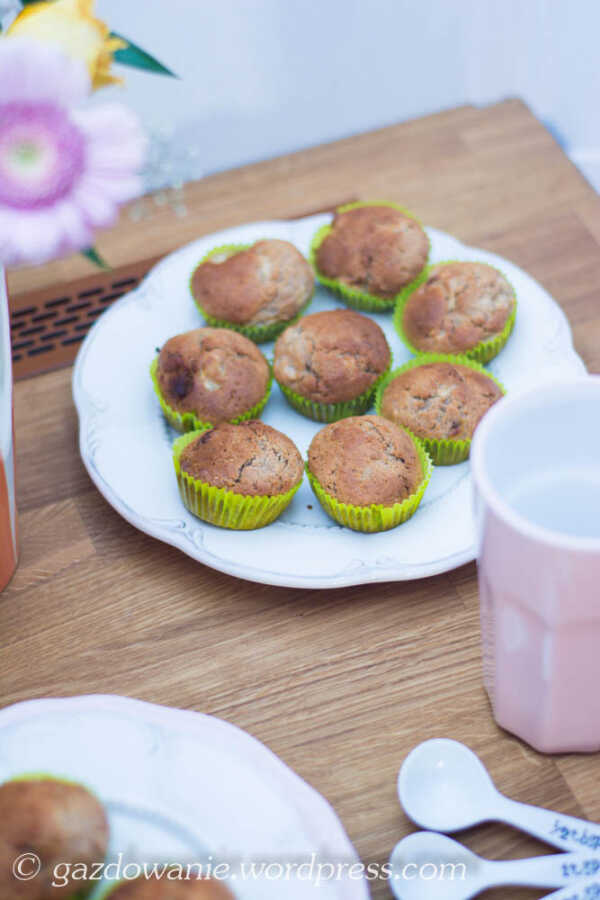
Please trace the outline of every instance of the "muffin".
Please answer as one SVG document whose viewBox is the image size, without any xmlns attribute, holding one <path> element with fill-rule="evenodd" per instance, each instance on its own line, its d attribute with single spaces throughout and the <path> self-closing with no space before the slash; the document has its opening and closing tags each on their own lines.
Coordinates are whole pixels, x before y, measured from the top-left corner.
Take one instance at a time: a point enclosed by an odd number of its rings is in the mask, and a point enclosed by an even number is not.
<svg viewBox="0 0 600 900">
<path fill-rule="evenodd" d="M 107 852 L 109 828 L 105 812 L 99 801 L 85 787 L 47 777 L 8 781 L 0 786 L 0 897 L 4 900 L 47 900 L 58 897 L 66 898 L 92 887 L 94 883 L 80 878 L 70 880 L 65 863 L 72 870 L 76 864 L 84 864 L 92 875 L 93 864 L 103 864 Z M 18 880 L 13 869 L 14 861 L 20 858 L 22 869 L 16 873 L 31 877 L 36 863 L 34 855 L 41 859 L 40 873 L 27 880 Z M 62 864 L 60 871 L 65 871 L 64 886 L 58 887 L 52 886 L 57 864 Z M 31 858 L 24 858 L 24 852 L 31 854 Z"/>
<path fill-rule="evenodd" d="M 465 355 L 482 363 L 488 362 L 499 353 L 509 337 L 514 325 L 516 313 L 516 300 L 514 290 L 502 273 L 487 264 L 475 262 L 444 262 L 428 267 L 424 281 L 413 291 L 408 291 L 398 300 L 395 321 L 399 334 L 413 352 L 444 353 Z"/>
<path fill-rule="evenodd" d="M 297 323 L 288 327 L 278 339 L 275 345 L 273 366 L 275 378 L 289 403 L 299 412 L 317 421 L 328 422 L 363 412 L 370 406 L 377 386 L 391 366 L 391 352 L 383 332 L 374 321 L 354 311 L 342 309 L 317 313 L 304 317 Z"/>
<path fill-rule="evenodd" d="M 395 424 L 408 429 L 422 440 L 434 463 L 441 465 L 460 462 L 469 457 L 471 440 L 476 427 L 489 408 L 503 396 L 503 387 L 482 367 L 467 358 L 439 355 L 418 357 L 391 374 L 379 388 L 376 404 L 377 412 Z"/>
<path fill-rule="evenodd" d="M 404 522 L 414 514 L 421 500 L 431 474 L 431 463 L 419 440 L 405 430 L 376 415 L 349 418 L 328 425 L 316 434 L 309 446 L 307 472 L 312 488 L 325 511 L 338 523 L 362 532 L 377 532 L 390 529 Z"/>
<path fill-rule="evenodd" d="M 196 869 L 191 868 L 191 878 L 186 878 L 186 866 L 182 865 L 181 869 L 183 873 L 181 878 L 165 877 L 138 878 L 130 881 L 123 881 L 110 891 L 106 899 L 115 900 L 234 900 L 233 895 L 222 881 L 213 879 L 198 879 Z"/>
<path fill-rule="evenodd" d="M 175 470 L 183 503 L 194 515 L 214 525 L 239 530 L 244 530 L 262 527 L 274 521 L 290 503 L 303 478 L 303 462 L 295 444 L 284 434 L 258 420 L 250 420 L 237 425 L 226 423 L 220 424 L 209 430 L 193 432 L 178 438 L 173 449 Z"/>
<path fill-rule="evenodd" d="M 253 342 L 234 331 L 206 327 L 197 329 L 172 337 L 165 343 L 151 367 L 151 376 L 164 414 L 171 425 L 180 431 L 188 431 L 223 422 L 238 422 L 259 416 L 270 395 L 271 375 L 269 364 Z"/>
<path fill-rule="evenodd" d="M 309 303 L 314 290 L 314 276 L 309 264 L 293 244 L 282 240 L 271 239 L 258 241 L 252 245 L 228 245 L 216 248 L 206 255 L 192 274 L 190 286 L 196 305 L 209 324 L 233 329 L 258 342 L 272 340 L 292 321 L 296 318 Z"/>
<path fill-rule="evenodd" d="M 370 311 L 386 311 L 392 309 L 398 293 L 418 277 L 426 265 L 429 252 L 429 240 L 421 225 L 410 213 L 391 203 L 357 203 L 339 207 L 332 223 L 320 229 L 312 240 L 311 259 L 319 281 L 339 294 L 347 305 Z"/>
</svg>

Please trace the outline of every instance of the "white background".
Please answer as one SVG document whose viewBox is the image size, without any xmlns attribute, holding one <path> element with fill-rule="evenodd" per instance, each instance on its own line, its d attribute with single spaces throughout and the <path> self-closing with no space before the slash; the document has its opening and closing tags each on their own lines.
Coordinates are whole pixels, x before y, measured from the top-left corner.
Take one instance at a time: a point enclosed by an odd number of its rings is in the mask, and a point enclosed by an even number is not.
<svg viewBox="0 0 600 900">
<path fill-rule="evenodd" d="M 127 71 L 125 97 L 138 111 L 151 132 L 169 142 L 181 174 L 201 174 L 265 158 L 463 103 L 488 103 L 510 96 L 521 96 L 552 131 L 575 160 L 600 184 L 600 67 L 599 62 L 600 0 L 320 0 L 97 0 L 97 10 L 115 30 L 130 36 L 180 74 L 180 82 Z"/>
</svg>

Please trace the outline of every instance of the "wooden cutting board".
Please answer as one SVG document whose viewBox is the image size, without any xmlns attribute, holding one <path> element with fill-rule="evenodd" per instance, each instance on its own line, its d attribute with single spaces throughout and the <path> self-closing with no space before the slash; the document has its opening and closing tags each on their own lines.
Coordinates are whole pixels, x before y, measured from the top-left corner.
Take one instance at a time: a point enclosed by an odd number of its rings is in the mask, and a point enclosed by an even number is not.
<svg viewBox="0 0 600 900">
<path fill-rule="evenodd" d="M 216 714 L 259 737 L 332 802 L 365 861 L 384 863 L 396 840 L 413 829 L 398 806 L 395 789 L 396 772 L 409 749 L 425 738 L 442 735 L 465 741 L 480 753 L 500 788 L 517 799 L 600 820 L 600 756 L 543 757 L 495 727 L 482 685 L 479 645 L 478 601 L 474 565 L 424 581 L 312 592 L 254 585 L 210 570 L 133 529 L 108 506 L 89 481 L 78 456 L 76 417 L 70 395 L 69 368 L 19 382 L 16 388 L 16 430 L 22 563 L 0 602 L 0 704 L 31 698 L 94 692 L 115 693 Z M 452 232 L 461 240 L 505 255 L 539 279 L 565 309 L 573 327 L 576 346 L 592 371 L 600 371 L 600 200 L 548 133 L 521 102 L 512 100 L 487 108 L 465 107 L 207 178 L 185 189 L 188 214 L 180 219 L 170 207 L 152 205 L 152 215 L 135 225 L 127 210 L 116 228 L 98 238 L 98 248 L 115 270 L 101 274 L 79 257 L 12 273 L 8 282 L 15 305 L 36 297 L 60 299 L 100 287 L 138 276 L 151 260 L 200 235 L 250 220 L 301 216 L 356 197 L 394 199 L 414 210 L 425 223 Z M 464 841 L 480 853 L 501 859 L 549 849 L 502 826 L 488 825 L 464 835 Z M 490 897 L 524 900 L 545 892 L 510 890 L 491 892 Z M 376 900 L 390 897 L 386 883 L 371 887 Z"/>
</svg>

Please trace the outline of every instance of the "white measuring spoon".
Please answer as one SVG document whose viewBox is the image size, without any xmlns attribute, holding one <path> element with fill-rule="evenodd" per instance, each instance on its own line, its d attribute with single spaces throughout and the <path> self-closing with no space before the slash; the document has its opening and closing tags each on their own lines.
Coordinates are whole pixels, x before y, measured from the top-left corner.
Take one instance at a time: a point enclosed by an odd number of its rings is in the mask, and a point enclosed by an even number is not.
<svg viewBox="0 0 600 900">
<path fill-rule="evenodd" d="M 563 853 L 509 861 L 492 861 L 478 856 L 461 844 L 441 834 L 424 831 L 409 835 L 397 844 L 390 857 L 390 887 L 398 900 L 467 900 L 490 888 L 502 886 L 557 887 L 572 882 L 574 890 L 578 890 L 582 878 L 600 877 L 600 859 L 599 855 L 580 853 Z"/>
<path fill-rule="evenodd" d="M 581 852 L 600 851 L 600 825 L 509 799 L 497 790 L 487 771 L 475 753 L 463 744 L 449 739 L 433 739 L 420 744 L 409 754 L 401 768 L 398 778 L 398 792 L 400 801 L 407 815 L 419 826 L 429 830 L 449 833 L 471 827 L 485 821 L 502 821 L 561 849 Z"/>
<path fill-rule="evenodd" d="M 600 897 L 600 879 L 596 878 L 588 881 L 578 881 L 546 896 L 543 900 L 598 900 Z"/>
</svg>

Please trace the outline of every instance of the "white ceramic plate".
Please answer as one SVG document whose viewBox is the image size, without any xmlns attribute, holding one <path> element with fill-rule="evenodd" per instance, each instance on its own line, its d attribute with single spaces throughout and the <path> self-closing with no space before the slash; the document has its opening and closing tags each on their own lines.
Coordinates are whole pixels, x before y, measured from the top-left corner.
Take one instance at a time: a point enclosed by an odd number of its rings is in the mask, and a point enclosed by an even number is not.
<svg viewBox="0 0 600 900">
<path fill-rule="evenodd" d="M 73 376 L 74 395 L 80 418 L 80 451 L 88 472 L 103 495 L 131 524 L 210 566 L 233 575 L 258 582 L 310 588 L 324 588 L 371 582 L 420 578 L 453 569 L 475 558 L 469 462 L 435 470 L 417 515 L 395 530 L 367 536 L 342 528 L 324 515 L 306 480 L 288 510 L 269 528 L 251 532 L 235 532 L 204 524 L 187 513 L 180 500 L 173 471 L 170 448 L 175 434 L 164 422 L 147 371 L 158 347 L 169 337 L 203 324 L 187 290 L 190 273 L 201 256 L 216 244 L 232 242 L 250 243 L 262 237 L 286 238 L 306 254 L 312 234 L 331 216 L 319 215 L 295 221 L 252 223 L 205 237 L 164 258 L 137 289 L 117 302 L 95 323 L 80 350 Z M 581 374 L 585 369 L 573 348 L 569 326 L 560 308 L 538 283 L 512 263 L 493 254 L 464 246 L 447 234 L 427 228 L 432 244 L 432 262 L 447 259 L 481 260 L 501 268 L 514 285 L 519 301 L 516 327 L 510 341 L 489 367 L 511 392 L 552 377 Z M 319 426 L 290 409 L 276 385 L 262 418 L 292 437 L 303 455 Z M 397 366 L 411 357 L 394 331 L 390 314 L 374 316 L 386 333 Z M 318 288 L 310 312 L 340 306 L 324 288 Z M 271 357 L 272 345 L 262 345 L 263 351 Z"/>
<path fill-rule="evenodd" d="M 26 772 L 43 772 L 79 781 L 95 792 L 107 808 L 111 829 L 109 856 L 127 879 L 136 876 L 135 868 L 124 871 L 125 865 L 166 861 L 207 865 L 230 865 L 228 883 L 238 900 L 304 900 L 318 891 L 323 900 L 368 900 L 369 894 L 365 881 L 349 877 L 326 880 L 328 870 L 324 868 L 322 885 L 315 887 L 318 862 L 344 862 L 348 868 L 359 860 L 331 806 L 262 744 L 230 723 L 203 714 L 157 706 L 117 696 L 87 696 L 24 702 L 0 711 L 0 782 Z M 281 881 L 279 864 L 309 861 L 315 853 L 312 885 L 306 868 L 302 877 Z M 256 879 L 249 867 L 252 861 L 259 865 L 273 863 L 271 870 L 255 868 Z"/>
</svg>

